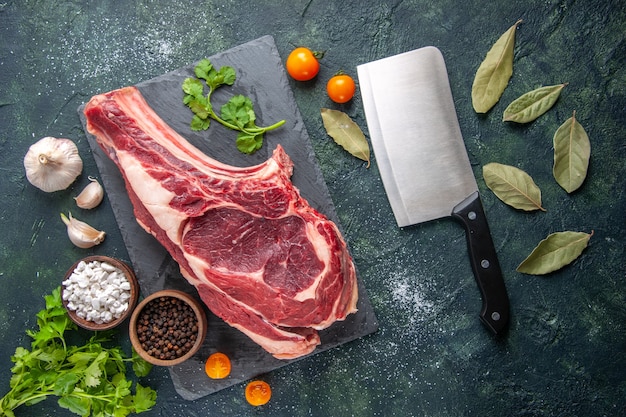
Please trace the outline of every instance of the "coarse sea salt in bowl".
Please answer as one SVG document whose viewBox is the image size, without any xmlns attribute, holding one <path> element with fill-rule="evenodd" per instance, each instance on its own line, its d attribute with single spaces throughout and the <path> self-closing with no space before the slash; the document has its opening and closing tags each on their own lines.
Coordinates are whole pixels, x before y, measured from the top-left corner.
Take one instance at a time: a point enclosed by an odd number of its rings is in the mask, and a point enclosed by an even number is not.
<svg viewBox="0 0 626 417">
<path fill-rule="evenodd" d="M 109 256 L 94 255 L 82 259 L 76 262 L 67 272 L 62 283 L 62 301 L 71 319 L 79 326 L 88 330 L 99 331 L 112 329 L 122 323 L 131 314 L 137 303 L 139 295 L 139 287 L 134 271 L 125 263 Z"/>
</svg>

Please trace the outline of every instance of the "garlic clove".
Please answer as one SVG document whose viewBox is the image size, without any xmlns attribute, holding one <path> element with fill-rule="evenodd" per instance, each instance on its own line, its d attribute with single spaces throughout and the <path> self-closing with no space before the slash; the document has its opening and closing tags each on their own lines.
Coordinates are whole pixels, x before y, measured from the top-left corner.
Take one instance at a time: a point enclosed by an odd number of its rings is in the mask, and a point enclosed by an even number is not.
<svg viewBox="0 0 626 417">
<path fill-rule="evenodd" d="M 82 248 L 89 248 L 99 244 L 104 240 L 106 233 L 103 231 L 99 231 L 86 223 L 76 219 L 69 212 L 69 218 L 62 213 L 61 214 L 61 219 L 66 224 L 68 237 L 75 246 Z"/>
<path fill-rule="evenodd" d="M 28 181 L 36 187 L 46 192 L 51 192 L 65 189 L 82 173 L 83 163 L 78 152 L 78 149 L 74 142 L 69 139 L 48 137 L 44 137 L 37 142 L 31 145 L 25 156 L 23 161 Z"/>
<path fill-rule="evenodd" d="M 77 197 L 74 198 L 78 207 L 85 209 L 90 209 L 94 208 L 100 204 L 103 199 L 104 193 L 103 187 L 100 184 L 95 178 L 90 176 L 89 178 L 90 182 Z"/>
</svg>

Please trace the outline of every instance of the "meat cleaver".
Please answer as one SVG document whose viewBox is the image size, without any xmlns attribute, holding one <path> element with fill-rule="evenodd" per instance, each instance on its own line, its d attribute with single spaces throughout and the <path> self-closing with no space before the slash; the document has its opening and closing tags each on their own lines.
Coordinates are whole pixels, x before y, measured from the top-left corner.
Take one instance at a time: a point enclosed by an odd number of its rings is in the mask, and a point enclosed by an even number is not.
<svg viewBox="0 0 626 417">
<path fill-rule="evenodd" d="M 429 46 L 357 66 L 359 83 L 370 137 L 385 189 L 398 225 L 402 227 L 445 217 L 452 217 L 460 221 L 465 229 L 472 268 L 482 296 L 481 320 L 492 332 L 499 334 L 505 330 L 509 317 L 509 300 L 490 232 L 459 126 L 444 60 L 439 49 Z"/>
</svg>

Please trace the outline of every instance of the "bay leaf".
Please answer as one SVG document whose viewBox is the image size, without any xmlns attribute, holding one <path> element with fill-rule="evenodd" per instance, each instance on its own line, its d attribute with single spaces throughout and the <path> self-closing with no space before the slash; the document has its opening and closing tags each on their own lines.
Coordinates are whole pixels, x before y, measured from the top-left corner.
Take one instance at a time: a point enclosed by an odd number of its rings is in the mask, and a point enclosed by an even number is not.
<svg viewBox="0 0 626 417">
<path fill-rule="evenodd" d="M 370 165 L 370 150 L 368 142 L 359 126 L 345 113 L 337 110 L 322 108 L 321 113 L 323 123 L 327 132 L 333 139 L 333 140 L 351 154 L 356 157 L 367 162 L 368 169 Z"/>
<path fill-rule="evenodd" d="M 546 112 L 555 104 L 562 90 L 568 83 L 541 87 L 524 94 L 509 104 L 505 110 L 503 116 L 503 121 L 509 121 L 519 123 L 527 123 L 533 121 Z"/>
<path fill-rule="evenodd" d="M 480 113 L 486 113 L 497 103 L 508 84 L 513 72 L 513 57 L 516 29 L 523 20 L 519 20 L 504 33 L 500 37 L 493 45 L 480 65 L 475 76 L 472 87 L 472 102 L 475 112 Z"/>
<path fill-rule="evenodd" d="M 522 273 L 536 275 L 543 275 L 557 270 L 569 264 L 579 257 L 588 244 L 593 232 L 589 234 L 582 232 L 565 231 L 551 234 L 537 245 L 526 259 L 517 267 L 517 271 Z"/>
<path fill-rule="evenodd" d="M 586 178 L 591 150 L 589 138 L 583 126 L 576 119 L 576 112 L 574 111 L 572 117 L 565 121 L 556 131 L 553 139 L 554 151 L 554 156 L 553 175 L 559 185 L 569 193 L 573 192 L 580 187 Z"/>
<path fill-rule="evenodd" d="M 539 188 L 528 174 L 522 170 L 512 166 L 496 163 L 490 163 L 482 167 L 483 177 L 487 185 L 501 201 L 508 205 L 520 210 L 529 211 L 539 210 L 546 211 L 541 205 L 541 192 Z"/>
</svg>

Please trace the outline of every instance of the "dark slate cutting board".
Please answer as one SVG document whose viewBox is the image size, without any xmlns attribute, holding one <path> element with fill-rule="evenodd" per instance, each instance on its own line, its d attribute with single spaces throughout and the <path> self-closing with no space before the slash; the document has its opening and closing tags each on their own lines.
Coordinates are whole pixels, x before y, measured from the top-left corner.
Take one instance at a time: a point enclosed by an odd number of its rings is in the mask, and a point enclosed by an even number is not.
<svg viewBox="0 0 626 417">
<path fill-rule="evenodd" d="M 285 125 L 266 134 L 263 148 L 252 156 L 239 153 L 234 144 L 236 134 L 213 122 L 208 132 L 194 132 L 189 129 L 191 113 L 182 103 L 181 84 L 186 77 L 193 75 L 193 64 L 136 85 L 149 104 L 163 120 L 202 151 L 214 159 L 235 166 L 251 166 L 262 162 L 270 157 L 277 144 L 281 144 L 294 162 L 293 182 L 312 206 L 341 226 L 318 165 L 273 38 L 266 36 L 210 57 L 216 67 L 230 65 L 237 71 L 237 79 L 233 87 L 225 86 L 215 92 L 212 101 L 218 109 L 233 94 L 243 94 L 253 99 L 258 125 L 269 125 L 285 118 Z M 226 324 L 207 310 L 209 323 L 207 336 L 202 348 L 194 357 L 182 364 L 169 369 L 176 390 L 184 399 L 193 400 L 286 365 L 292 362 L 275 359 L 242 333 Z M 127 195 L 122 177 L 114 163 L 103 153 L 92 136 L 85 130 L 107 194 L 144 296 L 165 288 L 176 288 L 197 296 L 197 292 L 181 275 L 176 264 L 162 246 L 139 226 L 135 220 L 131 203 Z M 320 332 L 322 344 L 312 354 L 318 353 L 377 331 L 378 323 L 360 277 L 358 312 Z M 212 380 L 204 374 L 204 361 L 214 351 L 222 351 L 230 357 L 232 362 L 232 374 L 224 380 Z M 84 127 L 85 121 L 81 105 L 79 112 Z"/>
</svg>

